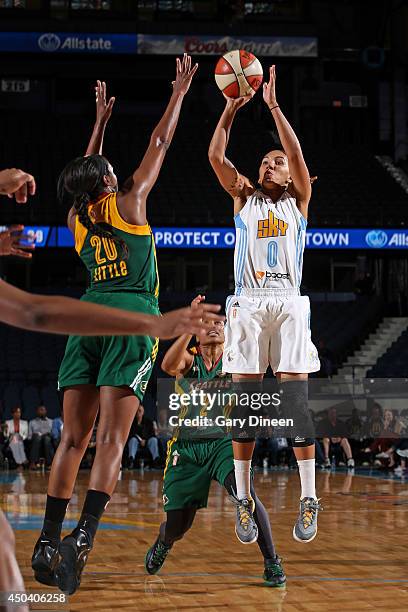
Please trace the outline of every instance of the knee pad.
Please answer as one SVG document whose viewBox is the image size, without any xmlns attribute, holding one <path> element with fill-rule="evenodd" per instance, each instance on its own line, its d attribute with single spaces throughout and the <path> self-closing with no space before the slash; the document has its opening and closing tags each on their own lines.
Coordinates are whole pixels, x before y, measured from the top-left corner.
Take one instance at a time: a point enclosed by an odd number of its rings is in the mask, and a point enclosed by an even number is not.
<svg viewBox="0 0 408 612">
<path fill-rule="evenodd" d="M 282 383 L 279 388 L 280 397 L 281 401 L 280 408 L 283 418 L 293 420 L 293 425 L 286 427 L 287 436 L 295 441 L 295 446 L 308 446 L 312 443 L 315 436 L 315 430 L 310 409 L 308 405 L 308 381 L 300 380 L 296 380 Z"/>
<path fill-rule="evenodd" d="M 316 443 L 315 442 L 314 438 L 306 438 L 298 436 L 294 438 L 291 438 L 291 443 L 292 447 L 307 447 L 312 445 Z"/>
<path fill-rule="evenodd" d="M 232 393 L 236 395 L 236 403 L 231 411 L 230 416 L 233 420 L 232 432 L 233 440 L 237 442 L 253 442 L 259 430 L 259 423 L 253 424 L 250 417 L 254 416 L 258 417 L 262 414 L 253 400 L 259 401 L 263 386 L 263 381 L 252 380 L 248 379 L 232 383 L 231 388 Z M 256 409 L 252 406 L 256 405 Z"/>
</svg>

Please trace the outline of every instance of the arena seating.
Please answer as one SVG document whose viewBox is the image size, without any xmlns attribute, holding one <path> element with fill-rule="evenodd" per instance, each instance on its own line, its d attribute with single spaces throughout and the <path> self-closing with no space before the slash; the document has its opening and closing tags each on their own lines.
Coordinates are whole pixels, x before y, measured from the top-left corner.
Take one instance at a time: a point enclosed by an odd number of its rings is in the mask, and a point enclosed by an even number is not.
<svg viewBox="0 0 408 612">
<path fill-rule="evenodd" d="M 303 149 L 311 174 L 319 177 L 314 187 L 309 222 L 309 226 L 400 226 L 406 215 L 406 193 L 368 150 L 358 146 L 325 147 L 304 143 Z M 5 122 L 0 150 L 0 167 L 19 166 L 32 172 L 38 178 L 38 196 L 31 206 L 17 208 L 11 202 L 2 204 L 1 223 L 21 222 L 43 224 L 65 224 L 66 212 L 56 201 L 56 183 L 59 172 L 70 159 L 83 153 L 91 130 L 92 118 L 72 116 L 46 117 L 39 115 L 35 122 L 20 115 Z M 231 210 L 228 196 L 218 184 L 209 165 L 207 150 L 217 118 L 211 114 L 203 121 L 192 119 L 190 115 L 183 115 L 157 184 L 149 198 L 149 215 L 152 225 L 212 225 L 232 225 Z M 156 119 L 151 117 L 116 117 L 107 131 L 105 151 L 122 181 L 127 178 L 140 160 L 147 145 L 151 129 Z M 240 170 L 256 180 L 260 155 L 275 146 L 270 120 L 253 112 L 237 119 L 237 124 L 232 131 L 228 154 Z M 17 119 L 20 130 L 19 139 L 12 135 Z"/>
<path fill-rule="evenodd" d="M 408 330 L 405 330 L 393 344 L 389 348 L 385 354 L 381 356 L 373 368 L 367 373 L 367 377 L 382 378 L 394 377 L 403 378 L 408 377 Z"/>
</svg>

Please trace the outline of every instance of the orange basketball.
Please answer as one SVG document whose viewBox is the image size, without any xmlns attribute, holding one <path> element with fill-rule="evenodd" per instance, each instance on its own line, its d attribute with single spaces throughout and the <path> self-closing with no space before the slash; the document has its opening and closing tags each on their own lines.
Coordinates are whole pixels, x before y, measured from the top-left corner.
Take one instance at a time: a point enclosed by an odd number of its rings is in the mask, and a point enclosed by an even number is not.
<svg viewBox="0 0 408 612">
<path fill-rule="evenodd" d="M 262 83 L 263 79 L 263 73 L 262 66 L 258 59 L 250 52 L 243 50 L 233 50 L 223 55 L 218 61 L 215 70 L 215 77 L 216 83 L 220 90 L 227 96 L 231 98 L 236 98 L 248 95 L 258 90 Z"/>
</svg>

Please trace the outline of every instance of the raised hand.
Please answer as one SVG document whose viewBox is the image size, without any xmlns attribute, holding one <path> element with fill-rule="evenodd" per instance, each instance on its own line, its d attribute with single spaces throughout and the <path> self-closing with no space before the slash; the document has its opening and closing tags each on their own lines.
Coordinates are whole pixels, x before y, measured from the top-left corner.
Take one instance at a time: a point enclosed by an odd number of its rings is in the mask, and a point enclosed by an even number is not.
<svg viewBox="0 0 408 612">
<path fill-rule="evenodd" d="M 154 334 L 163 339 L 169 339 L 180 336 L 184 334 L 199 335 L 209 330 L 212 326 L 212 321 L 224 321 L 225 317 L 217 314 L 221 307 L 218 305 L 197 303 L 194 307 L 188 307 L 176 310 L 165 314 L 157 319 L 157 332 Z"/>
<path fill-rule="evenodd" d="M 9 227 L 6 231 L 0 232 L 0 256 L 16 256 L 24 258 L 31 258 L 33 253 L 29 252 L 35 249 L 34 245 L 24 245 L 20 242 L 25 238 L 22 234 L 24 227 L 23 225 L 15 225 Z"/>
<path fill-rule="evenodd" d="M 186 94 L 191 84 L 192 79 L 198 68 L 197 62 L 191 69 L 191 56 L 184 54 L 182 61 L 178 57 L 176 60 L 176 79 L 172 83 L 174 92 L 182 95 Z"/>
<path fill-rule="evenodd" d="M 33 176 L 17 168 L 11 168 L 0 171 L 0 194 L 6 195 L 10 198 L 14 197 L 17 203 L 26 203 L 29 196 L 35 195 L 36 187 L 35 180 Z"/>
<path fill-rule="evenodd" d="M 277 106 L 276 91 L 276 74 L 275 65 L 272 65 L 269 70 L 269 81 L 263 84 L 263 99 L 270 109 L 274 106 Z"/>
<path fill-rule="evenodd" d="M 105 124 L 109 121 L 115 101 L 115 97 L 111 97 L 107 103 L 106 98 L 106 82 L 98 80 L 95 87 L 96 103 L 96 122 L 100 124 Z"/>
<path fill-rule="evenodd" d="M 253 89 L 250 94 L 236 98 L 231 98 L 227 96 L 223 93 L 223 95 L 227 102 L 226 106 L 232 109 L 232 110 L 236 111 L 249 102 L 254 96 L 256 92 Z"/>
</svg>

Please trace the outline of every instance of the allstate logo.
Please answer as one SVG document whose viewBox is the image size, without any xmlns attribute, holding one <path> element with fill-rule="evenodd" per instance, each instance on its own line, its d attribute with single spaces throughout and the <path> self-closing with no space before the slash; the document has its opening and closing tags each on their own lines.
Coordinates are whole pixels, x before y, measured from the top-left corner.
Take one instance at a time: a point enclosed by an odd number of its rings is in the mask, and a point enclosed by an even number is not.
<svg viewBox="0 0 408 612">
<path fill-rule="evenodd" d="M 54 52 L 58 50 L 61 44 L 61 40 L 56 34 L 52 33 L 46 33 L 41 35 L 38 40 L 38 44 L 39 48 L 43 51 L 50 52 Z"/>
<path fill-rule="evenodd" d="M 381 230 L 372 230 L 366 234 L 365 240 L 368 246 L 375 248 L 382 248 L 387 244 L 388 240 L 387 234 Z"/>
</svg>

